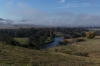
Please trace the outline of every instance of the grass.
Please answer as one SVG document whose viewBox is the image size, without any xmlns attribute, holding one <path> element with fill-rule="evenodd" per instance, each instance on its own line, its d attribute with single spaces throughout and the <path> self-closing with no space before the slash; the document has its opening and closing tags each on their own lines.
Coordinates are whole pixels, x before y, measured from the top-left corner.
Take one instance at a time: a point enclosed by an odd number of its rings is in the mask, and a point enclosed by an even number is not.
<svg viewBox="0 0 100 66">
<path fill-rule="evenodd" d="M 64 39 L 64 42 L 71 43 L 69 44 L 76 42 L 74 41 L 78 42 L 81 42 L 86 40 L 88 39 L 84 37 L 80 37 L 78 38 L 74 38 Z"/>
<path fill-rule="evenodd" d="M 61 32 L 55 32 L 53 33 L 57 36 L 63 36 L 66 35 Z"/>
<path fill-rule="evenodd" d="M 21 43 L 19 44 L 27 44 L 28 40 L 28 38 L 13 38 L 17 41 Z"/>
<path fill-rule="evenodd" d="M 46 39 L 44 43 L 47 43 L 52 42 L 51 38 L 49 37 L 48 36 L 47 41 Z"/>
<path fill-rule="evenodd" d="M 64 56 L 58 53 L 47 51 L 46 53 L 45 50 L 36 50 L 24 48 L 15 46 L 5 45 L 0 44 L 0 66 L 64 66 L 68 64 L 70 63 L 68 62 L 74 62 L 73 58 L 69 57 L 71 56 L 67 57 L 67 55 Z M 77 58 L 76 56 L 74 59 Z M 83 62 L 83 59 L 82 60 Z"/>
<path fill-rule="evenodd" d="M 2 45 L 4 44 L 0 43 L 0 66 L 100 66 L 100 39 L 89 39 L 91 40 L 87 40 L 83 42 L 79 42 L 78 44 L 71 44 L 64 46 L 66 45 L 62 46 L 54 47 L 49 49 L 39 50 L 29 49 L 16 46 L 6 45 Z M 87 56 L 85 56 L 85 55 L 86 52 L 86 55 L 89 55 Z"/>
<path fill-rule="evenodd" d="M 100 65 L 100 39 L 89 39 L 90 40 L 84 41 L 84 42 L 79 42 L 78 44 L 70 44 L 66 46 L 59 46 L 59 47 L 54 47 L 54 48 L 51 48 L 49 49 L 50 51 L 54 51 L 57 50 L 57 52 L 72 55 L 73 56 L 80 56 L 80 58 L 84 58 L 87 62 L 89 62 L 90 66 L 91 66 L 91 63 L 94 64 L 94 66 L 99 66 Z M 86 62 L 86 65 L 88 65 L 89 66 Z M 79 60 L 79 58 L 76 59 Z M 91 62 L 92 60 L 93 62 Z M 91 63 L 90 62 L 91 62 Z"/>
</svg>

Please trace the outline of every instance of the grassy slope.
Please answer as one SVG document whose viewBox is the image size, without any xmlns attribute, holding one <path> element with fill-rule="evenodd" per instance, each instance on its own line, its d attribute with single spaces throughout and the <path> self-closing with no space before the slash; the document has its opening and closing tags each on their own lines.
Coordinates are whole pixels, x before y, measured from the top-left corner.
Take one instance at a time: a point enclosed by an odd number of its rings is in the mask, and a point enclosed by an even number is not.
<svg viewBox="0 0 100 66">
<path fill-rule="evenodd" d="M 74 57 L 78 56 L 79 58 L 77 58 L 77 60 L 80 60 L 81 57 L 82 60 L 82 58 L 86 61 L 84 61 L 87 66 L 90 66 L 88 65 L 93 66 L 100 66 L 100 39 L 90 39 L 92 40 L 88 40 L 84 42 L 81 42 L 77 44 L 70 44 L 66 46 L 61 46 L 48 49 L 51 51 L 55 51 L 59 53 L 63 53 L 64 55 L 67 54 L 72 55 Z M 83 54 L 88 53 L 88 55 L 89 57 L 80 56 L 76 55 L 79 53 Z M 76 61 L 75 60 L 75 62 L 76 62 Z M 84 66 L 84 65 L 83 64 L 83 66 Z"/>
<path fill-rule="evenodd" d="M 100 66 L 100 46 L 99 42 L 100 44 L 100 39 L 93 39 L 95 40 L 90 40 L 76 44 L 69 45 L 65 46 L 54 47 L 47 50 L 36 50 L 24 48 L 15 46 L 5 45 L 4 45 L 0 43 L 0 66 Z M 79 52 L 83 53 L 85 52 L 89 53 L 89 57 L 79 56 L 78 56 L 74 54 L 78 52 Z"/>
</svg>

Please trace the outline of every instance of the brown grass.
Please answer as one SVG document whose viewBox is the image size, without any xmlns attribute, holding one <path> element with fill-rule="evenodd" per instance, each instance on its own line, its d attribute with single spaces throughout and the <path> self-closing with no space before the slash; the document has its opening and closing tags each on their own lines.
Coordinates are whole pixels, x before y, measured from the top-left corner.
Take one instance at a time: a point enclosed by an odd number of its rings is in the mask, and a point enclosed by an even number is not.
<svg viewBox="0 0 100 66">
<path fill-rule="evenodd" d="M 95 39 L 100 39 L 100 36 L 95 36 Z"/>
<path fill-rule="evenodd" d="M 92 39 L 82 42 L 77 43 L 79 44 L 71 44 L 64 46 L 66 45 L 62 46 L 55 47 L 48 49 L 40 50 L 36 50 L 24 48 L 16 46 L 6 45 L 4 45 L 0 43 L 0 66 L 100 66 L 100 39 Z M 88 53 L 89 57 L 84 56 L 85 53 Z M 82 54 L 82 56 L 81 56 L 77 54 Z M 56 50 L 58 51 L 55 51 Z"/>
<path fill-rule="evenodd" d="M 74 57 L 78 56 L 77 60 L 83 59 L 87 62 L 89 63 L 83 63 L 87 65 L 86 66 L 100 66 L 100 39 L 87 39 L 89 40 L 82 42 L 77 43 L 79 44 L 69 44 L 66 46 L 62 46 L 51 48 L 48 50 L 54 51 L 54 49 L 58 49 L 59 54 L 60 53 L 69 54 L 69 55 Z M 92 64 L 93 64 L 94 65 L 92 65 Z"/>
<path fill-rule="evenodd" d="M 80 37 L 78 38 L 76 38 L 64 39 L 64 42 L 70 43 L 74 43 L 76 41 L 77 42 L 81 42 L 87 40 L 86 38 Z"/>
<path fill-rule="evenodd" d="M 64 42 L 73 43 L 74 43 L 74 39 L 64 39 Z"/>
</svg>

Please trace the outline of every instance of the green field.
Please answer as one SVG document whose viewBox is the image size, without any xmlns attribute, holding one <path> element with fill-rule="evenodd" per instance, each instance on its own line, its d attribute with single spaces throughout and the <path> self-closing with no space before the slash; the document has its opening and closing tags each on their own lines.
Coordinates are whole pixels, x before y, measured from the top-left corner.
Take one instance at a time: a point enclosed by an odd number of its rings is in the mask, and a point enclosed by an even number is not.
<svg viewBox="0 0 100 66">
<path fill-rule="evenodd" d="M 28 44 L 28 38 L 13 38 L 16 40 L 21 44 Z M 52 41 L 49 36 L 45 41 L 44 44 L 47 43 L 51 42 Z"/>
<path fill-rule="evenodd" d="M 100 39 L 89 39 L 91 40 L 87 40 L 83 42 L 79 42 L 78 44 L 72 44 L 61 46 L 54 47 L 49 49 L 39 50 L 29 49 L 16 46 L 7 45 L 0 43 L 0 66 L 100 66 Z"/>
<path fill-rule="evenodd" d="M 53 41 L 51 40 L 49 36 L 45 41 L 44 43 L 48 43 Z"/>
<path fill-rule="evenodd" d="M 57 36 L 64 36 L 65 34 L 61 32 L 55 32 L 53 33 Z"/>
<path fill-rule="evenodd" d="M 28 38 L 13 38 L 16 40 L 21 44 L 27 44 L 28 42 Z"/>
</svg>

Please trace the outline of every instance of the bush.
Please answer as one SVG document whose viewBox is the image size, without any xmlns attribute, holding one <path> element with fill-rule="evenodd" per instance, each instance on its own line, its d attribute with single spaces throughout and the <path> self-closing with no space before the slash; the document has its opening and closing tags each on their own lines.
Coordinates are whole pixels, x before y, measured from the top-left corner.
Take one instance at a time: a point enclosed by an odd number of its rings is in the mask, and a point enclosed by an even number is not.
<svg viewBox="0 0 100 66">
<path fill-rule="evenodd" d="M 1 36 L 0 34 L 0 41 L 4 43 L 5 44 L 14 45 L 15 46 L 19 46 L 21 44 L 19 42 L 15 40 L 10 36 L 6 34 L 2 34 Z"/>
<path fill-rule="evenodd" d="M 58 42 L 58 45 L 64 45 L 64 42 Z"/>
<path fill-rule="evenodd" d="M 73 38 L 77 38 L 82 36 L 78 33 L 74 33 L 73 35 L 72 33 Z"/>
<path fill-rule="evenodd" d="M 82 38 L 78 38 L 77 40 L 76 38 L 76 42 L 81 42 L 86 40 Z"/>
<path fill-rule="evenodd" d="M 93 32 L 86 32 L 86 37 L 90 39 L 96 38 L 95 37 L 95 33 Z"/>
<path fill-rule="evenodd" d="M 28 48 L 28 44 L 21 44 L 23 45 L 19 45 L 22 47 Z"/>
<path fill-rule="evenodd" d="M 20 43 L 17 41 L 13 39 L 9 39 L 8 44 L 15 46 L 20 46 Z"/>
</svg>

